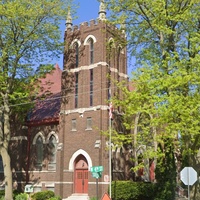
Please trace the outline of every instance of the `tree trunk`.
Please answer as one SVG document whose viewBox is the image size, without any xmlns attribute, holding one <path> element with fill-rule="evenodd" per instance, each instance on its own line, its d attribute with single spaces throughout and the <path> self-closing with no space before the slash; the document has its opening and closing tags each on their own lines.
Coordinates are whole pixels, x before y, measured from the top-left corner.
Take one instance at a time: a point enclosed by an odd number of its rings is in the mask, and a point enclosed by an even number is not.
<svg viewBox="0 0 200 200">
<path fill-rule="evenodd" d="M 5 200 L 11 200 L 13 199 L 12 182 L 12 177 L 11 162 L 10 156 L 8 152 L 9 147 L 9 143 L 11 135 L 10 120 L 10 112 L 8 96 L 9 92 L 8 92 L 3 95 L 2 94 L 3 100 L 3 109 L 2 116 L 3 114 L 2 120 L 3 120 L 2 124 L 1 137 L 1 142 L 0 140 L 1 146 L 0 151 L 2 158 L 4 168 L 4 172 L 5 190 Z"/>
<path fill-rule="evenodd" d="M 13 193 L 12 188 L 12 174 L 10 162 L 10 157 L 8 153 L 8 149 L 7 149 L 4 147 L 1 148 L 1 153 L 4 169 L 4 174 L 5 190 L 5 200 L 11 200 L 13 199 L 12 194 Z"/>
<path fill-rule="evenodd" d="M 138 124 L 138 122 L 140 117 L 140 113 L 137 113 L 135 116 L 134 120 L 134 124 L 133 137 L 133 147 L 134 161 L 134 166 L 135 168 L 138 164 L 137 151 L 138 144 L 137 143 Z M 138 176 L 137 172 L 135 173 L 136 177 Z"/>
</svg>

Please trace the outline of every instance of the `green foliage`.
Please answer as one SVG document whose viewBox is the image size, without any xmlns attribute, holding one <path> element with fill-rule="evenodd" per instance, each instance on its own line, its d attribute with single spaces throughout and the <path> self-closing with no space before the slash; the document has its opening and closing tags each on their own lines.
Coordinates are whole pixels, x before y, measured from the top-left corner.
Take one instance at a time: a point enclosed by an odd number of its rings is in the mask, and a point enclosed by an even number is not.
<svg viewBox="0 0 200 200">
<path fill-rule="evenodd" d="M 0 190 L 0 197 L 4 196 L 5 194 L 5 190 Z"/>
<path fill-rule="evenodd" d="M 97 200 L 97 198 L 95 197 L 91 197 L 90 200 Z"/>
<path fill-rule="evenodd" d="M 38 192 L 32 195 L 31 198 L 34 200 L 47 200 L 51 198 L 56 198 L 54 192 L 52 191 L 40 191 L 42 192 Z"/>
<path fill-rule="evenodd" d="M 0 87 L 0 116 L 2 119 L 0 122 L 0 141 L 2 145 L 0 149 L 3 162 L 8 162 L 2 164 L 5 166 L 4 175 L 7 185 L 5 193 L 5 199 L 12 199 L 12 174 L 9 160 L 10 160 L 8 151 L 9 141 L 11 137 L 11 128 L 16 129 L 12 125 L 22 121 L 19 120 L 24 119 L 24 113 L 29 109 L 38 93 L 37 86 L 41 85 L 35 81 L 52 67 L 48 65 L 40 65 L 37 71 L 35 67 L 41 63 L 51 63 L 53 58 L 57 58 L 63 50 L 63 44 L 61 41 L 62 36 L 61 34 L 60 25 L 61 21 L 66 19 L 67 11 L 67 7 L 72 5 L 73 0 L 66 1 L 64 0 L 55 0 L 51 1 L 47 0 L 33 0 L 35 1 L 23 0 L 14 1 L 12 0 L 1 1 L 0 8 Z M 4 148 L 5 152 L 3 155 L 1 149 Z M 21 128 L 20 124 L 17 128 Z"/>
<path fill-rule="evenodd" d="M 0 190 L 0 200 L 4 200 L 5 198 L 5 190 Z M 20 196 L 20 192 L 16 190 L 14 190 L 13 192 L 13 196 L 14 200 L 19 194 Z M 23 195 L 22 194 L 22 196 L 23 196 Z"/>
<path fill-rule="evenodd" d="M 155 194 L 155 185 L 150 183 L 137 182 L 127 181 L 114 181 L 116 182 L 112 182 L 112 199 L 115 200 L 144 200 L 148 199 L 149 200 L 153 200 L 153 198 Z"/>
<path fill-rule="evenodd" d="M 61 197 L 55 196 L 57 197 L 52 197 L 47 200 L 62 200 Z"/>
<path fill-rule="evenodd" d="M 165 150 L 168 149 L 166 155 L 165 153 L 165 157 L 163 157 L 157 160 L 156 175 L 157 185 L 156 189 L 155 200 L 168 200 L 175 199 L 176 178 L 176 170 L 174 154 L 173 147 L 170 142 L 172 140 L 167 140 L 169 141 L 165 142 Z M 163 150 L 161 146 L 160 145 L 159 148 L 162 152 Z"/>
<path fill-rule="evenodd" d="M 175 157 L 179 166 L 183 160 L 183 165 L 192 166 L 198 170 L 199 166 L 199 160 L 197 153 L 200 147 L 200 114 L 199 116 L 200 106 L 199 102 L 200 96 L 200 48 L 199 15 L 200 5 L 198 0 L 191 1 L 149 0 L 134 1 L 130 0 L 105 0 L 111 12 L 111 21 L 115 24 L 125 24 L 129 48 L 131 53 L 134 57 L 135 65 L 138 67 L 136 71 L 132 73 L 132 80 L 134 91 L 128 91 L 127 88 L 122 88 L 124 96 L 124 101 L 115 100 L 116 106 L 120 106 L 124 114 L 123 119 L 124 125 L 129 132 L 134 133 L 132 144 L 136 150 L 140 145 L 145 145 L 149 151 L 143 156 L 158 161 L 156 168 L 157 178 L 160 185 L 160 192 L 164 192 L 157 199 L 173 199 L 176 179 L 176 172 Z M 194 197 L 199 190 L 196 187 L 194 191 Z M 137 161 L 136 155 L 134 153 L 135 159 Z"/>
<path fill-rule="evenodd" d="M 24 193 L 20 193 L 22 194 L 18 194 L 15 198 L 15 200 L 28 200 L 28 194 Z"/>
</svg>

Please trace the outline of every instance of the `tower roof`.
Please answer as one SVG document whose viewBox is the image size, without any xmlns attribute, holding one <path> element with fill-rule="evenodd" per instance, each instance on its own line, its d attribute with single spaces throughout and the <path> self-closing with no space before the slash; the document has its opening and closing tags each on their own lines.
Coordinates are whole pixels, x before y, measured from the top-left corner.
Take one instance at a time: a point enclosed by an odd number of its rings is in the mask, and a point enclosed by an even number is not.
<svg viewBox="0 0 200 200">
<path fill-rule="evenodd" d="M 72 29 L 72 24 L 73 26 L 72 19 L 70 9 L 70 7 L 68 10 L 67 17 L 65 25 L 66 25 L 66 31 L 68 29 Z"/>
<path fill-rule="evenodd" d="M 106 20 L 106 7 L 104 1 L 105 0 L 101 0 L 99 8 L 99 18 L 98 16 L 99 20 Z"/>
</svg>

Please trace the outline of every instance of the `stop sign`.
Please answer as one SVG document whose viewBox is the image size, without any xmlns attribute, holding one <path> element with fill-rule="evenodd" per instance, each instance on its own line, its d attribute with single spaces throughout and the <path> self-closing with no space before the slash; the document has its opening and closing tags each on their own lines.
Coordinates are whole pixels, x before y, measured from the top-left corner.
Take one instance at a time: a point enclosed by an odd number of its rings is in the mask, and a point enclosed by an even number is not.
<svg viewBox="0 0 200 200">
<path fill-rule="evenodd" d="M 181 180 L 185 185 L 193 185 L 197 180 L 197 172 L 191 167 L 186 167 L 183 169 L 182 170 L 180 174 Z"/>
</svg>

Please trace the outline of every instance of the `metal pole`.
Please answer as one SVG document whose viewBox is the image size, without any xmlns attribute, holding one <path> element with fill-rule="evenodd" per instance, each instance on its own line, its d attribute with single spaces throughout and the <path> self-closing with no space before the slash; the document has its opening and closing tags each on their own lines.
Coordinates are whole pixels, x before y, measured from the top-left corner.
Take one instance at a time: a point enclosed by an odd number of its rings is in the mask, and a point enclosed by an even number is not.
<svg viewBox="0 0 200 200">
<path fill-rule="evenodd" d="M 98 200 L 98 178 L 96 178 L 96 192 L 97 200 Z"/>
<path fill-rule="evenodd" d="M 112 188 L 111 190 L 112 178 L 112 163 L 111 162 L 112 156 L 111 152 L 112 154 L 111 143 L 111 136 L 112 130 L 111 132 L 112 126 L 112 120 L 110 117 L 109 122 L 109 193 L 111 200 L 112 198 L 112 190 L 111 192 Z"/>
<path fill-rule="evenodd" d="M 188 166 L 187 171 L 188 185 L 188 200 L 190 200 L 190 191 L 189 178 L 189 167 Z"/>
</svg>

